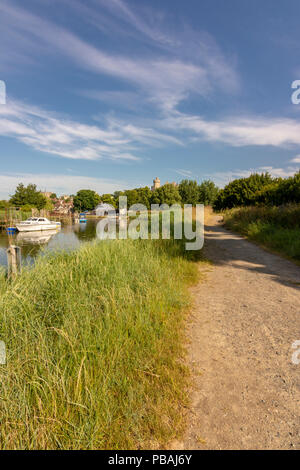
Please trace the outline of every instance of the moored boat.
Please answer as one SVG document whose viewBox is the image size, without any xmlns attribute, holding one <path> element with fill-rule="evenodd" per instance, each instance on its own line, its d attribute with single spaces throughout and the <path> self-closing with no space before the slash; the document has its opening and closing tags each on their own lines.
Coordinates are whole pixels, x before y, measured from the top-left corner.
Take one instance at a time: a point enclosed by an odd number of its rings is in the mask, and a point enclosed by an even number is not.
<svg viewBox="0 0 300 470">
<path fill-rule="evenodd" d="M 30 218 L 15 225 L 17 229 L 20 232 L 43 231 L 46 230 L 57 230 L 61 228 L 61 224 L 60 222 L 50 221 L 46 218 L 44 217 L 30 217 Z"/>
<path fill-rule="evenodd" d="M 79 218 L 79 223 L 85 223 L 87 222 L 86 213 L 80 213 Z"/>
</svg>

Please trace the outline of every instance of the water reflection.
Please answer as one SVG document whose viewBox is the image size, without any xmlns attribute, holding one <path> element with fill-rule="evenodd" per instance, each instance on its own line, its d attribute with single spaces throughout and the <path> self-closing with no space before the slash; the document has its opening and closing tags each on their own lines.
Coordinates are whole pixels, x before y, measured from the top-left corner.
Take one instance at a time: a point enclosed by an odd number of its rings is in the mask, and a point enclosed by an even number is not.
<svg viewBox="0 0 300 470">
<path fill-rule="evenodd" d="M 51 231 L 33 232 L 22 232 L 17 234 L 15 238 L 16 244 L 20 246 L 25 245 L 42 245 L 50 241 L 50 240 L 56 233 L 56 231 L 50 230 Z"/>
<path fill-rule="evenodd" d="M 92 240 L 96 238 L 96 226 L 99 220 L 88 220 L 87 223 L 83 223 L 63 225 L 60 231 L 55 230 L 38 232 L 28 232 L 18 233 L 11 237 L 12 243 L 22 247 L 22 264 L 32 264 L 35 258 L 39 255 L 48 252 L 52 252 L 64 250 L 72 250 L 78 248 L 81 243 Z M 8 235 L 4 232 L 0 232 L 0 266 L 7 266 L 6 250 L 9 245 Z"/>
</svg>

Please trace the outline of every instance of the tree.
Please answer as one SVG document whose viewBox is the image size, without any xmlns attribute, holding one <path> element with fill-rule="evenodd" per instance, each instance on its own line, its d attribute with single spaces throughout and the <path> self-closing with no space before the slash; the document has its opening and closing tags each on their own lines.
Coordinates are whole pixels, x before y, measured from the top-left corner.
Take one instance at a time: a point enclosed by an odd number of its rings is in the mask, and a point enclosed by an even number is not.
<svg viewBox="0 0 300 470">
<path fill-rule="evenodd" d="M 2 210 L 10 207 L 10 203 L 6 200 L 0 200 L 0 209 Z"/>
<path fill-rule="evenodd" d="M 166 203 L 164 204 L 171 205 L 177 203 L 181 203 L 181 197 L 178 188 L 174 186 L 171 184 L 166 184 L 156 189 L 152 194 L 152 198 L 151 203 L 154 204 L 161 204 Z"/>
<path fill-rule="evenodd" d="M 219 189 L 212 180 L 205 180 L 199 185 L 198 190 L 198 201 L 203 204 L 206 205 L 212 205 L 214 202 L 218 194 L 219 190 Z"/>
<path fill-rule="evenodd" d="M 50 199 L 55 200 L 53 199 L 57 199 L 57 197 L 56 193 L 52 193 L 50 196 Z"/>
<path fill-rule="evenodd" d="M 134 204 L 142 204 L 148 208 L 146 209 L 150 209 L 150 208 L 152 193 L 148 186 L 143 188 L 136 188 L 131 190 L 127 190 L 123 193 L 119 195 L 123 195 L 127 197 L 127 202 L 128 208 Z"/>
<path fill-rule="evenodd" d="M 112 194 L 104 194 L 102 195 L 101 196 L 101 202 L 105 204 L 109 204 L 113 206 L 114 207 L 116 207 L 116 203 L 114 198 Z"/>
<path fill-rule="evenodd" d="M 280 179 L 279 184 L 278 182 L 278 187 L 274 195 L 274 199 L 272 202 L 278 205 L 289 203 L 300 203 L 300 170 L 294 176 L 284 179 Z"/>
<path fill-rule="evenodd" d="M 181 197 L 181 200 L 183 204 L 189 204 L 196 205 L 199 201 L 199 193 L 197 181 L 194 181 L 186 179 L 180 182 L 179 187 L 179 193 Z"/>
<path fill-rule="evenodd" d="M 96 206 L 100 203 L 101 199 L 100 197 L 95 191 L 87 189 L 82 189 L 84 190 L 79 190 L 74 198 L 73 202 L 74 204 L 74 209 L 78 211 L 89 211 L 95 209 Z"/>
<path fill-rule="evenodd" d="M 253 174 L 247 178 L 243 178 L 234 180 L 224 187 L 219 193 L 214 203 L 214 208 L 217 210 L 229 209 L 234 207 L 243 206 L 247 206 L 255 204 L 256 200 L 255 200 L 257 193 L 270 185 L 274 181 L 270 174 L 265 173 L 263 174 Z"/>
<path fill-rule="evenodd" d="M 47 202 L 47 200 L 37 188 L 35 184 L 30 184 L 26 187 L 21 182 L 17 187 L 14 195 L 10 199 L 10 204 L 19 207 L 21 207 L 25 205 L 37 208 L 39 210 L 44 208 Z"/>
<path fill-rule="evenodd" d="M 151 204 L 152 192 L 149 187 L 145 186 L 147 187 L 137 188 L 136 190 L 138 194 L 138 203 L 142 204 L 147 207 L 148 211 L 150 208 Z"/>
<path fill-rule="evenodd" d="M 127 197 L 127 204 L 128 208 L 134 204 L 138 203 L 138 193 L 136 189 L 131 189 L 133 190 L 126 190 L 123 195 Z"/>
<path fill-rule="evenodd" d="M 46 209 L 44 210 L 51 211 L 54 209 L 54 205 L 52 201 L 53 201 L 52 199 L 48 199 L 44 208 Z"/>
</svg>

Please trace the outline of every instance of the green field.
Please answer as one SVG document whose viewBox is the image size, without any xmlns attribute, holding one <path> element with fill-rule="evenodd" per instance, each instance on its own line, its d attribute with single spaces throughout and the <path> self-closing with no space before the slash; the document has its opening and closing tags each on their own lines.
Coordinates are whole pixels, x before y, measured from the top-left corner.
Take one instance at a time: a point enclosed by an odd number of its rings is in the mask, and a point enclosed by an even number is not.
<svg viewBox="0 0 300 470">
<path fill-rule="evenodd" d="M 266 206 L 262 207 L 246 207 L 229 210 L 224 212 L 224 218 L 225 224 L 228 228 L 238 232 L 252 240 L 257 242 L 274 251 L 284 255 L 297 262 L 300 262 L 300 204 L 289 204 L 289 205 L 277 207 L 270 207 Z"/>
<path fill-rule="evenodd" d="M 182 406 L 186 403 L 186 384 L 188 373 L 183 364 L 184 350 L 184 323 L 189 304 L 187 287 L 197 279 L 197 266 L 189 253 L 189 260 L 185 254 L 183 241 L 114 240 L 83 245 L 78 251 L 39 258 L 34 268 L 25 270 L 16 280 L 8 281 L 3 273 L 0 277 L 0 340 L 5 341 L 7 349 L 7 365 L 0 365 L 0 449 L 135 449 L 161 446 L 181 432 L 183 424 Z"/>
</svg>

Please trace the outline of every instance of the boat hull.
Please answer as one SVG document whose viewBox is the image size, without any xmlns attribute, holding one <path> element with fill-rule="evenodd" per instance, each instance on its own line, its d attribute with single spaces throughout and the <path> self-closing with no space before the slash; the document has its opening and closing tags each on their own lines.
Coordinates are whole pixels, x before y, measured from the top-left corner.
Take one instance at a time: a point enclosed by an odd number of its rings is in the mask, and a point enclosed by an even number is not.
<svg viewBox="0 0 300 470">
<path fill-rule="evenodd" d="M 17 230 L 20 232 L 27 232 L 42 231 L 55 230 L 59 230 L 60 226 L 56 224 L 49 224 L 41 225 L 35 224 L 37 225 L 16 225 Z"/>
</svg>

